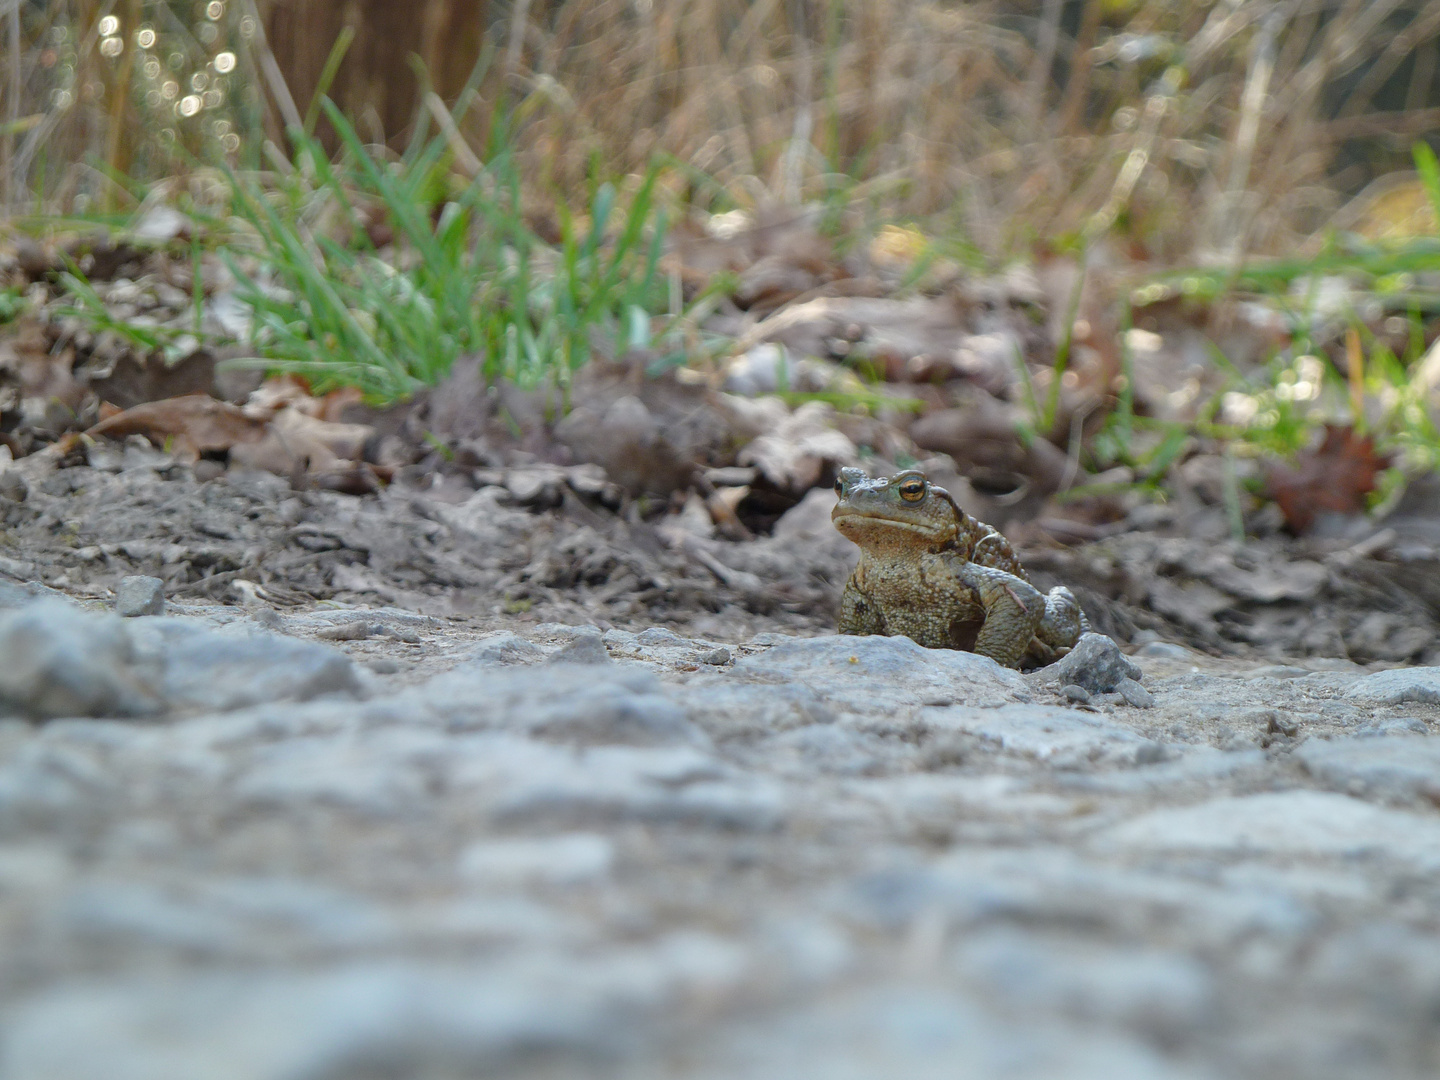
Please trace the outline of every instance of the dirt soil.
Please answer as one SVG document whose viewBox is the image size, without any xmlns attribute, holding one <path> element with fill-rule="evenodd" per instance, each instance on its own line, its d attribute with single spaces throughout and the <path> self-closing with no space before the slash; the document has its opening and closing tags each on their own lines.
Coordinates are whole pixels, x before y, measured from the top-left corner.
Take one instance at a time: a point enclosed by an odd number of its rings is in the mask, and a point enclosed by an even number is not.
<svg viewBox="0 0 1440 1080">
<path fill-rule="evenodd" d="M 422 488 L 398 485 L 366 497 L 300 488 L 271 473 L 185 465 L 133 438 L 129 444 L 97 443 L 87 462 L 14 484 L 0 499 L 0 573 L 103 600 L 122 576 L 142 573 L 164 579 L 169 595 L 237 605 L 394 607 L 430 615 L 462 617 L 485 629 L 518 628 L 545 622 L 590 623 L 605 629 L 658 625 L 723 641 L 743 641 L 764 630 L 811 634 L 833 631 L 836 598 L 854 560 L 854 549 L 828 524 L 833 495 L 817 489 L 780 519 L 772 535 L 739 543 L 678 531 L 670 518 L 642 521 L 632 505 L 618 512 L 572 489 L 558 469 L 548 490 L 522 490 L 527 506 L 503 483 Z M 1145 507 L 1132 516 L 1131 530 L 1072 547 L 1059 546 L 1034 525 L 1011 529 L 1038 584 L 1064 583 L 1075 589 L 1095 626 L 1125 645 L 1168 639 L 1214 655 L 1242 658 L 1332 657 L 1367 663 L 1438 662 L 1439 555 L 1424 514 L 1397 513 L 1382 527 L 1324 540 L 1276 537 L 1239 544 L 1209 535 L 1187 516 L 1188 536 Z"/>
</svg>

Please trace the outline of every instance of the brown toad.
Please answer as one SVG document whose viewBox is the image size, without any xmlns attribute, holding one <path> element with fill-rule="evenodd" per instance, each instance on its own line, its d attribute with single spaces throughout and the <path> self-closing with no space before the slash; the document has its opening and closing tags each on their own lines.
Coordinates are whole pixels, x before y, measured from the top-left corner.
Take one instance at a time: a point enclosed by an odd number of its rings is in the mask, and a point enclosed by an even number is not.
<svg viewBox="0 0 1440 1080">
<path fill-rule="evenodd" d="M 839 500 L 831 515 L 837 531 L 861 547 L 861 559 L 847 582 L 841 600 L 838 629 L 841 634 L 904 635 L 926 647 L 971 650 L 1012 668 L 1026 661 L 1045 663 L 1064 655 L 1087 627 L 1074 594 L 1058 585 L 1046 597 L 1032 586 L 1011 545 L 998 531 L 961 511 L 947 491 L 929 483 L 924 473 L 910 469 L 890 478 L 872 479 L 859 468 L 844 468 L 835 484 Z"/>
</svg>

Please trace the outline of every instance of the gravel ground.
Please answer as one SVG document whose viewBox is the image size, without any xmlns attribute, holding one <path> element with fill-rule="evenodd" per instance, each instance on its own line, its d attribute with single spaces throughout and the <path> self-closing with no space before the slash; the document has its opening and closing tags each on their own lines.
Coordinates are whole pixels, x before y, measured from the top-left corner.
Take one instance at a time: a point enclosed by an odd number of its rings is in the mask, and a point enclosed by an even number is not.
<svg viewBox="0 0 1440 1080">
<path fill-rule="evenodd" d="M 331 1080 L 380 1077 L 873 1078 L 1407 1078 L 1440 1072 L 1440 739 L 1440 667 L 1368 671 L 1347 661 L 1276 663 L 1211 658 L 1169 642 L 1141 646 L 1128 661 L 1097 635 L 1079 659 L 1023 676 L 969 654 L 926 651 L 906 640 L 760 633 L 747 640 L 549 623 L 498 629 L 490 615 L 439 617 L 391 606 L 221 605 L 171 597 L 164 615 L 124 619 L 35 584 L 0 587 L 0 888 L 0 1076 L 5 1080 Z M 127 582 L 125 603 L 150 603 L 144 582 Z"/>
</svg>

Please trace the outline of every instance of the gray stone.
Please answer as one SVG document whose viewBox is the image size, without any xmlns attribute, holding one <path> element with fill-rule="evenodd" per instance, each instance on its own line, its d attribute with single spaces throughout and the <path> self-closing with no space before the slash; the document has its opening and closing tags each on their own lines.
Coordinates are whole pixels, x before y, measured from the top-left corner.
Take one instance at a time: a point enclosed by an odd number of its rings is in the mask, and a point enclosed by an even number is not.
<svg viewBox="0 0 1440 1080">
<path fill-rule="evenodd" d="M 306 701 L 327 694 L 360 695 L 361 687 L 354 664 L 342 651 L 318 643 L 303 641 L 266 632 L 212 631 L 197 628 L 193 620 L 162 616 L 137 624 L 132 632 L 139 654 L 160 667 L 160 689 L 170 708 L 188 711 L 228 711 L 276 701 Z"/>
<path fill-rule="evenodd" d="M 592 632 L 574 635 L 563 645 L 549 656 L 548 661 L 552 663 L 587 664 L 609 664 L 611 660 L 600 632 L 592 628 L 587 628 Z"/>
<path fill-rule="evenodd" d="M 23 582 L 19 583 L 0 579 L 0 610 L 25 606 L 33 602 L 43 594 L 54 592 L 36 582 Z M 67 599 L 57 592 L 53 595 L 60 599 Z"/>
<path fill-rule="evenodd" d="M 775 783 L 739 775 L 712 756 L 690 747 L 598 746 L 577 750 L 504 735 L 479 735 L 451 748 L 446 763 L 449 783 L 478 799 L 497 821 L 531 823 L 539 821 L 585 822 L 635 820 L 728 829 L 771 830 L 783 822 L 786 801 Z"/>
<path fill-rule="evenodd" d="M 697 658 L 699 662 L 711 665 L 720 666 L 728 664 L 732 658 L 730 651 L 722 646 L 701 653 Z"/>
<path fill-rule="evenodd" d="M 116 588 L 116 612 L 125 617 L 150 616 L 163 614 L 165 606 L 164 582 L 159 578 L 133 575 L 123 577 Z"/>
<path fill-rule="evenodd" d="M 1186 955 L 1164 950 L 1117 947 L 1090 939 L 1081 939 L 1055 934 L 1025 934 L 1009 928 L 980 935 L 957 949 L 956 963 L 960 972 L 978 988 L 983 998 L 1024 1012 L 1057 1013 L 1087 1024 L 1120 1024 L 1157 1039 L 1175 1040 L 1208 1024 L 1215 1014 L 1217 995 L 1213 978 L 1206 966 Z"/>
<path fill-rule="evenodd" d="M 1345 698 L 1355 702 L 1376 705 L 1395 705 L 1409 703 L 1440 704 L 1440 667 L 1396 668 L 1374 673 L 1354 681 L 1345 692 Z"/>
<path fill-rule="evenodd" d="M 29 742 L 0 766 L 0 827 L 7 835 L 43 823 L 54 825 L 93 816 L 93 812 L 105 808 L 116 791 L 114 783 L 95 755 L 75 747 L 52 745 L 45 742 Z"/>
<path fill-rule="evenodd" d="M 596 636 L 604 637 L 599 627 L 589 624 L 541 623 L 534 627 L 534 632 L 540 636 L 552 638 L 562 641 L 569 641 L 577 637 Z"/>
<path fill-rule="evenodd" d="M 584 745 L 603 744 L 621 744 L 648 746 L 679 744 L 708 745 L 709 740 L 676 702 L 656 692 L 637 693 L 621 684 L 604 684 L 585 694 L 568 699 L 534 702 L 524 726 L 532 736 L 546 740 Z"/>
<path fill-rule="evenodd" d="M 444 739 L 431 732 L 401 734 L 378 732 L 343 740 L 321 735 L 288 738 L 257 749 L 243 766 L 231 789 L 239 802 L 291 811 L 308 804 L 323 804 L 374 817 L 392 817 L 421 812 L 430 802 L 431 778 L 437 769 L 427 768 L 425 758 L 440 759 L 445 751 Z"/>
<path fill-rule="evenodd" d="M 1126 704 L 1136 708 L 1148 709 L 1154 707 L 1154 697 L 1138 682 L 1128 677 L 1121 680 L 1116 688 L 1120 696 Z"/>
<path fill-rule="evenodd" d="M 772 685 L 755 685 L 724 678 L 702 687 L 685 687 L 675 693 L 676 699 L 684 705 L 690 717 L 714 738 L 765 737 L 800 727 L 832 724 L 838 717 L 837 705 L 818 689 L 804 684 Z"/>
<path fill-rule="evenodd" d="M 1300 720 L 1295 716 L 1287 712 L 1271 711 L 1266 720 L 1266 733 L 1282 735 L 1291 738 L 1296 737 L 1300 730 Z"/>
<path fill-rule="evenodd" d="M 959 928 L 1006 922 L 1032 927 L 1090 927 L 1097 938 L 1107 930 L 1126 940 L 1159 929 L 1167 936 L 1182 929 L 1195 939 L 1221 945 L 1262 932 L 1280 940 L 1293 940 L 1312 930 L 1317 919 L 1290 897 L 1216 887 L 1197 879 L 1105 865 L 1067 848 L 1031 844 L 1022 850 L 959 847 L 940 860 L 924 865 L 907 864 L 869 871 L 851 880 L 835 899 L 836 908 L 852 921 L 889 932 L 905 931 L 929 912 L 943 913 L 949 925 Z"/>
<path fill-rule="evenodd" d="M 687 640 L 672 630 L 662 627 L 651 627 L 642 631 L 634 637 L 637 644 L 647 646 L 679 646 L 688 644 Z"/>
<path fill-rule="evenodd" d="M 1103 831 L 1095 838 L 1100 847 L 1246 857 L 1289 856 L 1342 858 L 1363 856 L 1386 857 L 1427 866 L 1440 866 L 1440 824 L 1431 817 L 1377 807 L 1340 794 L 1299 790 L 1240 796 L 1229 796 L 1186 807 L 1161 809 Z"/>
<path fill-rule="evenodd" d="M 1430 735 L 1430 729 L 1425 722 L 1415 717 L 1379 719 L 1356 729 L 1354 733 L 1357 738 L 1370 738 L 1391 736 Z"/>
<path fill-rule="evenodd" d="M 960 704 L 992 707 L 1012 701 L 1029 699 L 1028 687 L 1019 673 L 1001 666 L 989 658 L 962 651 L 926 649 L 905 637 L 839 635 L 806 639 L 781 640 L 764 652 L 739 659 L 729 674 L 742 680 L 785 684 L 796 682 L 811 686 L 831 700 L 864 712 L 886 713 L 901 705 L 917 705 L 941 692 Z"/>
<path fill-rule="evenodd" d="M 29 486 L 25 479 L 15 471 L 0 467 L 0 496 L 14 502 L 24 502 L 29 495 Z"/>
<path fill-rule="evenodd" d="M 1440 804 L 1440 741 L 1409 733 L 1388 738 L 1353 738 L 1330 741 L 1310 740 L 1296 749 L 1295 757 L 1310 774 L 1330 786 L 1356 794 L 1404 799 L 1421 797 Z"/>
<path fill-rule="evenodd" d="M 1244 677 L 1248 679 L 1267 679 L 1287 680 L 1306 676 L 1312 673 L 1307 669 L 1292 665 L 1278 664 L 1271 665 L 1262 665 L 1246 672 Z"/>
<path fill-rule="evenodd" d="M 383 628 L 362 617 L 349 619 L 315 630 L 315 638 L 326 641 L 360 641 L 367 640 L 378 633 L 383 633 Z"/>
<path fill-rule="evenodd" d="M 950 708 L 927 713 L 927 724 L 934 730 L 952 730 L 974 735 L 1008 752 L 1028 757 L 1061 769 L 1072 769 L 1099 762 L 1133 760 L 1135 749 L 1143 740 L 1132 731 L 1092 712 L 1041 706 L 1011 705 L 992 709 Z"/>
<path fill-rule="evenodd" d="M 407 699 L 413 708 L 417 697 L 440 722 L 451 730 L 499 730 L 519 732 L 548 741 L 583 745 L 624 744 L 642 746 L 675 745 L 709 746 L 709 738 L 688 716 L 682 704 L 670 696 L 648 671 L 622 668 L 612 663 L 598 669 L 590 664 L 548 664 L 541 679 L 529 670 L 457 669 L 438 678 Z"/>
<path fill-rule="evenodd" d="M 498 887 L 535 884 L 554 885 L 573 885 L 594 882 L 609 875 L 615 857 L 613 841 L 603 835 L 586 832 L 574 832 L 541 838 L 524 838 L 483 841 L 473 845 L 460 856 L 459 867 L 462 876 L 480 885 Z"/>
<path fill-rule="evenodd" d="M 505 664 L 528 663 L 544 659 L 545 653 L 540 646 L 510 631 L 504 631 L 483 640 L 463 655 L 461 663 L 488 664 Z"/>
<path fill-rule="evenodd" d="M 43 599 L 0 617 L 0 708 L 38 719 L 66 716 L 137 716 L 155 713 L 161 707 L 153 685 L 136 667 L 134 643 L 125 623 L 114 616 L 93 615 L 60 601 Z"/>
<path fill-rule="evenodd" d="M 1090 693 L 1080 686 L 1075 684 L 1067 684 L 1061 688 L 1060 694 L 1069 701 L 1080 704 L 1084 704 L 1089 702 L 1091 697 Z"/>
<path fill-rule="evenodd" d="M 1113 692 L 1125 677 L 1139 682 L 1142 677 L 1141 669 L 1122 653 L 1113 640 L 1102 634 L 1088 633 L 1083 635 L 1069 653 L 1043 672 L 1048 676 L 1058 677 L 1061 683 L 1079 685 L 1092 694 Z"/>
<path fill-rule="evenodd" d="M 1008 1015 L 973 997 L 926 981 L 872 980 L 860 988 L 738 1020 L 701 1046 L 694 1046 L 684 1074 L 667 1071 L 645 1072 L 645 1079 L 682 1075 L 689 1080 L 871 1080 L 875 1078 L 914 1080 L 1195 1080 L 1218 1080 L 1214 1073 L 1177 1064 L 1137 1038 L 1017 1010 Z"/>
<path fill-rule="evenodd" d="M 612 628 L 603 633 L 602 640 L 608 649 L 627 650 L 633 650 L 639 646 L 638 635 L 624 630 Z"/>
<path fill-rule="evenodd" d="M 678 942 L 671 949 L 594 959 L 582 966 L 560 957 L 507 960 L 469 966 L 379 961 L 333 965 L 315 972 L 237 971 L 73 984 L 26 1001 L 10 1012 L 0 1072 L 8 1080 L 292 1080 L 323 1077 L 500 1075 L 538 1058 L 575 1068 L 630 1048 L 634 1021 L 681 992 L 719 990 L 735 979 L 740 965 L 731 949 Z"/>
<path fill-rule="evenodd" d="M 803 775 L 817 772 L 838 775 L 865 775 L 879 771 L 886 765 L 911 758 L 910 747 L 897 747 L 894 740 L 832 724 L 813 724 L 782 733 L 762 743 L 761 752 L 768 765 Z"/>
<path fill-rule="evenodd" d="M 1145 766 L 1161 763 L 1167 760 L 1171 755 L 1165 744 L 1154 741 L 1146 741 L 1136 748 L 1134 758 L 1135 764 Z"/>
<path fill-rule="evenodd" d="M 393 921 L 376 905 L 347 893 L 291 879 L 254 877 L 192 882 L 182 888 L 111 880 L 85 882 L 64 896 L 55 909 L 60 926 L 86 946 L 120 950 L 158 949 L 179 951 L 192 956 L 222 957 L 301 946 L 376 947 L 395 943 L 396 929 Z"/>
</svg>

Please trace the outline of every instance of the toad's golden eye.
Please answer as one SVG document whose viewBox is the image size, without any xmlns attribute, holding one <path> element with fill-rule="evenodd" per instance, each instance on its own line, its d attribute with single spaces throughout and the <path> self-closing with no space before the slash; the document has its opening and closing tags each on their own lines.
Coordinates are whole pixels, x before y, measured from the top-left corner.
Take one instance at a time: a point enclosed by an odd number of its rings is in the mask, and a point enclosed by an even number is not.
<svg viewBox="0 0 1440 1080">
<path fill-rule="evenodd" d="M 903 500 L 913 502 L 921 500 L 925 493 L 925 482 L 919 478 L 910 478 L 903 482 L 898 489 Z"/>
<path fill-rule="evenodd" d="M 842 479 L 838 478 L 834 481 L 834 490 L 837 495 L 844 495 L 844 484 Z"/>
</svg>

